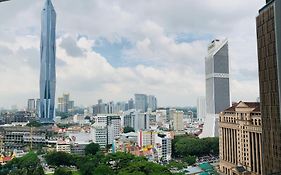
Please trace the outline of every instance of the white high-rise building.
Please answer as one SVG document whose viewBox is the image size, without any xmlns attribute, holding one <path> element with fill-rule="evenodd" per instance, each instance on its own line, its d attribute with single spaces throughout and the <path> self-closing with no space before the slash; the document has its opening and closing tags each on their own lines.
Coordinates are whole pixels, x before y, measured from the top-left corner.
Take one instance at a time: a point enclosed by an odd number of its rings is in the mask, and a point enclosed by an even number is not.
<svg viewBox="0 0 281 175">
<path fill-rule="evenodd" d="M 159 134 L 156 135 L 155 139 L 155 143 L 158 155 L 157 158 L 158 156 L 158 161 L 169 161 L 171 160 L 172 150 L 172 141 L 171 137 L 167 136 L 169 135 L 159 133 Z"/>
<path fill-rule="evenodd" d="M 115 138 L 120 136 L 121 126 L 121 120 L 120 116 L 116 115 L 97 115 L 95 119 L 95 124 L 105 126 L 106 128 L 106 145 L 111 144 L 112 142 Z M 93 127 L 95 126 L 94 124 Z"/>
<path fill-rule="evenodd" d="M 203 122 L 206 116 L 206 98 L 204 97 L 198 97 L 197 102 L 197 118 L 199 122 Z"/>
<path fill-rule="evenodd" d="M 171 123 L 173 123 L 173 127 L 175 131 L 183 131 L 184 129 L 184 124 L 183 120 L 184 116 L 184 112 L 182 111 L 177 111 L 175 110 L 171 112 L 172 118 L 173 118 L 173 122 Z"/>
<path fill-rule="evenodd" d="M 104 123 L 96 123 L 92 125 L 92 130 L 93 142 L 99 144 L 101 148 L 106 148 L 106 147 L 108 143 L 108 132 L 107 125 Z"/>
<path fill-rule="evenodd" d="M 229 65 L 228 44 L 228 40 L 213 40 L 208 47 L 208 54 L 205 60 L 206 85 L 206 118 L 205 120 L 202 134 L 200 136 L 201 138 L 206 137 L 210 137 L 219 136 L 218 127 L 219 113 L 223 111 L 230 106 L 230 96 L 229 73 Z"/>
</svg>

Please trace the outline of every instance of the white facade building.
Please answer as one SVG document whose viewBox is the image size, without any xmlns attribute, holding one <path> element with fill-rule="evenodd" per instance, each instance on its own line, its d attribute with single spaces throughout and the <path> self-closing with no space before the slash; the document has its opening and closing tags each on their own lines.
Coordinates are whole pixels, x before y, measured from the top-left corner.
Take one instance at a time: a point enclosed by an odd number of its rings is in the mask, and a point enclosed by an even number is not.
<svg viewBox="0 0 281 175">
<path fill-rule="evenodd" d="M 106 148 L 108 141 L 108 132 L 107 127 L 105 123 L 96 123 L 92 125 L 92 132 L 93 138 L 93 142 L 99 144 L 101 148 Z"/>
<path fill-rule="evenodd" d="M 158 156 L 158 161 L 166 161 L 166 162 L 171 160 L 172 152 L 172 141 L 171 137 L 168 136 L 164 134 L 158 134 L 157 136 L 156 134 L 155 141 L 155 146 L 157 150 Z"/>
<path fill-rule="evenodd" d="M 171 113 L 173 120 L 173 129 L 176 131 L 183 131 L 184 129 L 184 122 L 183 120 L 184 116 L 184 112 L 182 111 L 172 111 Z"/>
</svg>

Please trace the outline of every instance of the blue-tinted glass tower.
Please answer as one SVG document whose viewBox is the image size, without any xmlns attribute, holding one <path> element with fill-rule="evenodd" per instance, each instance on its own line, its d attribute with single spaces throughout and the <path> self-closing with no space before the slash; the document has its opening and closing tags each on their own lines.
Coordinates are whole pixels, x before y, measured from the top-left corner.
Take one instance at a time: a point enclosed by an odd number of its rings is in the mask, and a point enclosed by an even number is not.
<svg viewBox="0 0 281 175">
<path fill-rule="evenodd" d="M 56 13 L 52 4 L 51 0 L 46 0 L 41 16 L 41 44 L 40 48 L 41 52 L 40 83 L 40 112 L 39 116 L 42 123 L 53 123 L 54 119 L 55 111 L 55 101 L 56 79 L 56 65 L 55 67 L 56 59 L 55 61 L 56 55 Z"/>
</svg>

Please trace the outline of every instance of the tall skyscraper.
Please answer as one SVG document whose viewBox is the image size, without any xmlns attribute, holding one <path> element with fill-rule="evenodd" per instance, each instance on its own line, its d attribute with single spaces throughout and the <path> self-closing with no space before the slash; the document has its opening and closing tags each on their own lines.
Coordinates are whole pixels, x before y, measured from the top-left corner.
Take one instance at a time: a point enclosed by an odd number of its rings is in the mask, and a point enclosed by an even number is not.
<svg viewBox="0 0 281 175">
<path fill-rule="evenodd" d="M 148 108 L 153 111 L 156 111 L 157 107 L 157 100 L 155 96 L 151 95 L 149 95 L 148 98 Z"/>
<path fill-rule="evenodd" d="M 147 112 L 148 103 L 146 102 L 148 102 L 147 97 L 147 95 L 143 94 L 135 94 L 135 106 L 136 110 L 139 110 L 141 112 Z"/>
<path fill-rule="evenodd" d="M 218 130 L 218 125 L 219 113 L 223 111 L 230 106 L 230 97 L 229 74 L 229 65 L 228 44 L 228 40 L 218 40 L 216 39 L 211 42 L 208 47 L 208 54 L 205 60 L 206 85 L 206 117 L 202 134 L 201 133 L 200 137 L 213 137 L 219 135 Z"/>
<path fill-rule="evenodd" d="M 276 174 L 281 174 L 281 118 L 280 113 L 281 103 L 280 105 L 281 97 L 281 28 L 281 0 L 267 0 L 265 6 L 259 10 L 259 14 L 256 19 L 257 31 L 257 37 L 259 74 L 260 96 L 262 119 L 262 157 L 263 162 L 262 173 L 263 175 Z"/>
<path fill-rule="evenodd" d="M 203 122 L 206 116 L 206 98 L 204 97 L 198 97 L 197 102 L 197 119 L 199 122 Z"/>
<path fill-rule="evenodd" d="M 55 61 L 56 55 L 56 13 L 52 4 L 51 0 L 46 0 L 41 16 L 41 44 L 40 48 L 41 52 L 41 56 L 40 79 L 40 114 L 39 116 L 42 123 L 54 123 L 53 119 L 55 114 L 55 101 L 56 79 L 56 66 L 55 68 L 56 59 Z"/>
<path fill-rule="evenodd" d="M 134 100 L 131 98 L 128 102 L 128 107 L 129 111 L 130 109 L 134 109 L 135 105 L 134 104 Z"/>
</svg>

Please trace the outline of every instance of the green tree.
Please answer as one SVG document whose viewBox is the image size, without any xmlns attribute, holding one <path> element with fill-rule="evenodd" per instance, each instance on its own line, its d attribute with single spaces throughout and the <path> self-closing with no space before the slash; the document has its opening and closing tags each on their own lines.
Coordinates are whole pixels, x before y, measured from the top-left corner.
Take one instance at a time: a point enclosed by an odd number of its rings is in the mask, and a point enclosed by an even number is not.
<svg viewBox="0 0 281 175">
<path fill-rule="evenodd" d="M 64 152 L 52 152 L 48 153 L 45 157 L 46 161 L 49 165 L 58 166 L 67 166 L 76 165 L 75 157 L 68 153 Z"/>
<path fill-rule="evenodd" d="M 114 171 L 108 166 L 102 164 L 100 165 L 95 169 L 93 174 L 96 175 L 110 175 L 114 174 Z"/>
<path fill-rule="evenodd" d="M 146 161 L 139 161 L 137 162 L 132 162 L 125 167 L 121 169 L 118 173 L 118 175 L 154 175 L 172 175 L 172 173 L 166 167 L 162 166 L 161 165 Z"/>
<path fill-rule="evenodd" d="M 176 137 L 172 143 L 173 155 L 175 157 L 182 158 L 191 155 L 191 156 L 195 156 L 197 157 L 211 154 L 216 155 L 218 155 L 219 151 L 219 142 L 218 138 L 206 138 L 200 139 L 195 137 L 185 136 Z"/>
<path fill-rule="evenodd" d="M 73 174 L 72 171 L 69 170 L 65 168 L 57 168 L 54 173 L 54 175 L 72 175 Z"/>
<path fill-rule="evenodd" d="M 31 152 L 20 158 L 16 158 L 9 162 L 1 168 L 0 174 L 7 175 L 7 174 L 12 175 L 44 175 L 44 172 L 39 160 L 36 154 L 32 152 Z M 5 171 L 8 169 L 10 171 Z"/>
<path fill-rule="evenodd" d="M 183 159 L 188 165 L 192 165 L 196 163 L 196 158 L 197 157 L 193 156 L 187 155 L 189 156 L 184 157 L 184 159 Z"/>
<path fill-rule="evenodd" d="M 124 127 L 124 132 L 123 130 L 124 133 L 135 132 L 134 128 L 127 126 L 128 127 Z"/>
<path fill-rule="evenodd" d="M 100 147 L 99 144 L 93 143 L 88 144 L 85 148 L 85 154 L 88 155 L 95 155 L 100 151 Z"/>
</svg>

